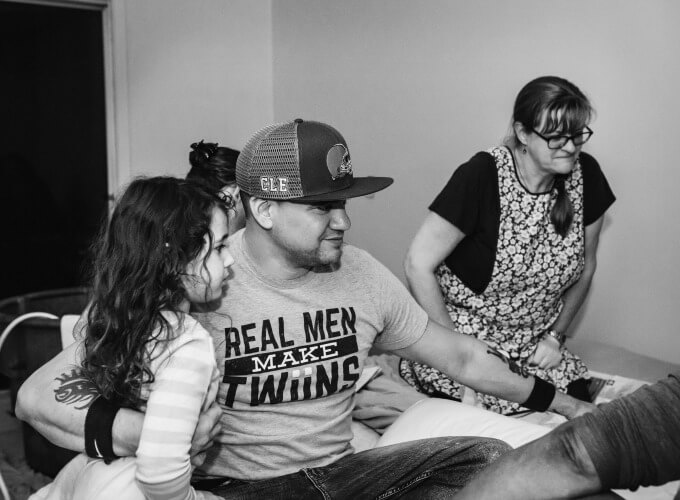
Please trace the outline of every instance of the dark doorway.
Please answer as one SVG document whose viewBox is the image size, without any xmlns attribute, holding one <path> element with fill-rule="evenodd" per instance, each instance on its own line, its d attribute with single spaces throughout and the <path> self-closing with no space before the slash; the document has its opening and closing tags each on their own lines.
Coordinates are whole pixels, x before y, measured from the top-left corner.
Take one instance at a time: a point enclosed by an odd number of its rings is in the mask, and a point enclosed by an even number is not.
<svg viewBox="0 0 680 500">
<path fill-rule="evenodd" d="M 88 254 L 87 250 L 107 209 L 107 168 L 102 16 L 101 11 L 26 4 L 0 1 L 0 299 L 24 293 L 79 285 L 84 282 L 83 264 Z"/>
</svg>

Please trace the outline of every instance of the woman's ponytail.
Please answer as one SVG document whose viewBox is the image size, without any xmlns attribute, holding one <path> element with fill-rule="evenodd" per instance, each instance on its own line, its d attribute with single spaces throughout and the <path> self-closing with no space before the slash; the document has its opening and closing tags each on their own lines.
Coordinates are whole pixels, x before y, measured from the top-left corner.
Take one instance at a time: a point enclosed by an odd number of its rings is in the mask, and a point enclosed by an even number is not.
<svg viewBox="0 0 680 500">
<path fill-rule="evenodd" d="M 570 198 L 566 190 L 565 185 L 566 176 L 562 175 L 555 176 L 554 187 L 557 192 L 557 197 L 550 214 L 551 219 L 556 231 L 560 236 L 565 237 L 572 223 L 574 215 L 574 209 Z"/>
</svg>

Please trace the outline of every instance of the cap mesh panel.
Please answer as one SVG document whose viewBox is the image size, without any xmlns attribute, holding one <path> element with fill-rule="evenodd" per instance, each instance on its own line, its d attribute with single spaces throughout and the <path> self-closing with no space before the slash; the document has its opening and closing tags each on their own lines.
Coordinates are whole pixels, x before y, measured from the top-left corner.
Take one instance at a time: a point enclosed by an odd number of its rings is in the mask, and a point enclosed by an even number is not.
<svg viewBox="0 0 680 500">
<path fill-rule="evenodd" d="M 248 193 L 254 196 L 271 199 L 289 199 L 303 196 L 299 170 L 297 131 L 297 122 L 272 125 L 264 128 L 256 133 L 248 142 L 237 159 L 236 179 L 239 186 Z M 287 191 L 263 191 L 261 177 L 271 178 L 275 186 L 279 188 L 279 178 L 285 178 Z"/>
</svg>

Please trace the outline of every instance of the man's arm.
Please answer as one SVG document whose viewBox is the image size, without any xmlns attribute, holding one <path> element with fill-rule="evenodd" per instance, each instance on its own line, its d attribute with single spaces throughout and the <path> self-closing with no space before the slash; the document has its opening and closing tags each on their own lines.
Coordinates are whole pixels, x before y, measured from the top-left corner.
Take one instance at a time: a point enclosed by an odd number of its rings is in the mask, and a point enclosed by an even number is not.
<svg viewBox="0 0 680 500">
<path fill-rule="evenodd" d="M 76 342 L 64 350 L 32 374 L 21 387 L 17 396 L 16 413 L 17 417 L 28 423 L 50 441 L 59 446 L 79 452 L 84 451 L 84 426 L 88 408 L 98 395 L 96 388 L 80 372 L 80 358 L 77 353 L 81 343 Z M 143 420 L 143 414 L 129 409 L 121 409 L 116 415 L 112 431 L 114 452 L 119 456 L 133 456 L 137 448 Z"/>
<path fill-rule="evenodd" d="M 498 352 L 483 342 L 472 337 L 449 330 L 430 320 L 422 337 L 415 343 L 403 349 L 395 350 L 395 354 L 438 369 L 450 377 L 478 391 L 520 403 L 526 402 L 534 389 L 535 378 L 527 373 L 524 368 L 508 360 Z M 594 406 L 557 391 L 549 409 L 570 418 L 574 417 L 591 410 Z"/>
</svg>

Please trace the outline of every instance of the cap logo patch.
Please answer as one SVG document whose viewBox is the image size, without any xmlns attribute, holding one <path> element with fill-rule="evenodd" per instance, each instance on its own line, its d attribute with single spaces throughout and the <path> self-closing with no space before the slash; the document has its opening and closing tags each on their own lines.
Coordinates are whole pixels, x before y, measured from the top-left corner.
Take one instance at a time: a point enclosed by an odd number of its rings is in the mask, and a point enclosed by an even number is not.
<svg viewBox="0 0 680 500">
<path fill-rule="evenodd" d="M 276 177 L 260 176 L 260 187 L 263 192 L 288 192 L 288 177 Z"/>
<path fill-rule="evenodd" d="M 352 176 L 353 172 L 349 151 L 344 144 L 336 144 L 330 148 L 327 154 L 327 166 L 333 180 L 343 177 L 348 174 Z"/>
</svg>

